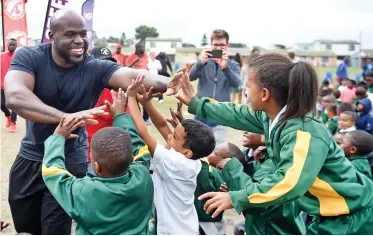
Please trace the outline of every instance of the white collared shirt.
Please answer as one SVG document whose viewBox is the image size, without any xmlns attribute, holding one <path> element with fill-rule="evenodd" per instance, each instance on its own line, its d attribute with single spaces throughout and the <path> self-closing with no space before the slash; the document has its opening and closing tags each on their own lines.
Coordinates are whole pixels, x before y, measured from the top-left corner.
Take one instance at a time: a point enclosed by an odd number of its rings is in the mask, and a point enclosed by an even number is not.
<svg viewBox="0 0 373 236">
<path fill-rule="evenodd" d="M 340 129 L 340 131 L 338 132 L 343 133 L 351 132 L 356 130 L 356 127 L 355 126 L 345 129 Z"/>
<path fill-rule="evenodd" d="M 157 235 L 199 235 L 199 225 L 197 212 L 194 203 L 194 194 L 197 184 L 197 177 L 201 169 L 202 165 L 200 160 L 194 160 L 186 158 L 184 155 L 172 149 L 168 149 L 162 145 L 158 143 L 151 161 L 151 168 L 153 171 L 152 177 L 154 186 L 154 202 L 156 207 L 157 217 Z"/>
<path fill-rule="evenodd" d="M 271 136 L 271 132 L 272 130 L 279 121 L 280 116 L 286 111 L 287 105 L 285 105 L 275 118 L 272 122 L 270 119 L 269 125 L 270 123 L 269 130 L 269 137 Z"/>
</svg>

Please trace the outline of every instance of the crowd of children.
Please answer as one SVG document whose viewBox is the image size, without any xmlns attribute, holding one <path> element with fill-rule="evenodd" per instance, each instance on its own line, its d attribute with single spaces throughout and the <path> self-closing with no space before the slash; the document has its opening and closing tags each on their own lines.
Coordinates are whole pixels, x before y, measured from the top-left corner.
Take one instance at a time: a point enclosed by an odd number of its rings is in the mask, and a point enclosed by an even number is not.
<svg viewBox="0 0 373 236">
<path fill-rule="evenodd" d="M 196 98 L 185 67 L 182 72 L 181 89 L 177 98 L 188 107 L 188 111 L 206 121 L 228 126 L 243 131 L 243 151 L 231 143 L 216 144 L 211 128 L 198 121 L 183 118 L 181 102 L 176 112 L 171 110 L 171 119 L 164 118 L 152 104 L 152 89 L 146 91 L 142 84 L 143 76 L 136 78 L 125 93 L 121 91 L 111 93 L 111 99 L 105 103 L 113 121 L 111 127 L 105 127 L 95 132 L 90 141 L 91 172 L 81 179 L 72 176 L 65 168 L 65 139 L 76 138 L 73 131 L 85 124 L 83 117 L 67 120 L 63 118 L 54 133 L 45 143 L 45 153 L 42 169 L 42 175 L 47 187 L 65 211 L 77 224 L 76 234 L 206 234 L 221 235 L 227 233 L 223 217 L 225 209 L 234 209 L 245 216 L 245 223 L 237 225 L 235 232 L 241 234 L 369 234 L 373 232 L 373 182 L 371 164 L 373 148 L 373 129 L 371 83 L 369 79 L 356 85 L 353 81 L 344 79 L 341 86 L 333 89 L 326 80 L 319 89 L 317 76 L 312 66 L 304 62 L 293 63 L 289 58 L 278 54 L 257 55 L 250 63 L 245 83 L 250 106 L 231 103 L 218 103 L 210 98 Z M 146 109 L 153 123 L 168 144 L 162 145 L 150 134 L 139 110 L 138 102 Z"/>
</svg>

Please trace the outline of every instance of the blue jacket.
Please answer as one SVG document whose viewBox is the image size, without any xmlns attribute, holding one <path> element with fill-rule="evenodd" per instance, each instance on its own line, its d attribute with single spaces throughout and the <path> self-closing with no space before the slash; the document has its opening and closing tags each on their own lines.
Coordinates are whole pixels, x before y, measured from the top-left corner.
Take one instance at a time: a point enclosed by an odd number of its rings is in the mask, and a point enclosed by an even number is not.
<svg viewBox="0 0 373 236">
<path fill-rule="evenodd" d="M 337 76 L 341 79 L 348 78 L 347 64 L 344 61 L 340 64 L 339 65 L 336 72 Z"/>
<path fill-rule="evenodd" d="M 371 109 L 372 109 L 372 104 L 370 100 L 370 99 L 367 98 L 365 99 L 360 100 L 358 104 L 362 104 L 364 107 L 364 111 L 359 113 L 359 114 L 356 121 L 356 126 L 358 130 L 361 130 L 366 131 L 370 133 L 372 133 L 373 129 L 373 117 L 369 114 Z"/>
<path fill-rule="evenodd" d="M 214 60 L 209 58 L 206 64 L 203 65 L 199 60 L 192 68 L 190 72 L 190 80 L 193 81 L 199 78 L 198 84 L 198 88 L 197 97 L 207 97 L 211 98 L 220 102 L 230 102 L 230 87 L 236 88 L 240 86 L 240 64 L 232 60 L 228 60 L 227 68 L 223 70 L 218 66 Z M 201 121 L 210 127 L 214 127 L 218 125 L 218 124 Z M 199 120 L 198 117 L 195 117 L 196 120 Z"/>
</svg>

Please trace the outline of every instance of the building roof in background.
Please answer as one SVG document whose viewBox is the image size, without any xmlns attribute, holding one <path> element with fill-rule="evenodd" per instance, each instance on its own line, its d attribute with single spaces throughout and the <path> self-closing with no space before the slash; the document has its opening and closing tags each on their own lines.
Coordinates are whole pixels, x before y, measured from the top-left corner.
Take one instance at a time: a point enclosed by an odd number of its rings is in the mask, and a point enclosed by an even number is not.
<svg viewBox="0 0 373 236">
<path fill-rule="evenodd" d="M 317 43 L 326 44 L 360 44 L 360 42 L 356 40 L 327 40 L 322 39 L 318 40 L 315 40 L 314 43 L 319 42 Z"/>
<path fill-rule="evenodd" d="M 304 51 L 296 50 L 295 53 L 298 56 L 317 56 L 330 57 L 337 56 L 335 55 L 337 54 L 330 50 L 310 50 Z"/>
<path fill-rule="evenodd" d="M 182 38 L 159 38 L 149 37 L 145 39 L 145 41 L 152 42 L 182 42 Z"/>
<path fill-rule="evenodd" d="M 362 49 L 362 53 L 364 54 L 364 58 L 365 57 L 373 58 L 373 49 Z"/>
</svg>

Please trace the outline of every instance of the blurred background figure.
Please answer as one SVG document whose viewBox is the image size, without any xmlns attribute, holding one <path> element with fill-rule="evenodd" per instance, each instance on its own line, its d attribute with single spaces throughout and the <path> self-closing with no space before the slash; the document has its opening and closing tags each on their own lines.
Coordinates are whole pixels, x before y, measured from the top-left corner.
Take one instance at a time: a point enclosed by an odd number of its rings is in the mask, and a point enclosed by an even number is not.
<svg viewBox="0 0 373 236">
<path fill-rule="evenodd" d="M 116 46 L 116 50 L 112 55 L 112 57 L 116 60 L 118 65 L 124 66 L 126 63 L 126 57 L 121 51 L 122 49 L 122 45 L 118 44 Z"/>
<path fill-rule="evenodd" d="M 238 102 L 236 103 L 241 104 L 242 102 L 242 78 L 241 76 L 241 81 L 240 86 L 236 88 L 232 87 L 231 90 L 231 101 L 234 102 Z M 242 72 L 242 66 L 241 55 L 238 53 L 236 53 L 233 59 L 235 61 L 240 64 L 240 72 Z"/>
<path fill-rule="evenodd" d="M 173 73 L 172 66 L 170 60 L 170 59 L 166 54 L 165 52 L 161 52 L 157 55 L 156 59 L 159 60 L 162 66 L 162 68 L 159 74 L 167 77 L 171 77 L 172 73 Z M 163 96 L 162 94 L 159 98 L 159 103 L 163 103 Z M 169 67 L 170 73 L 169 73 L 167 69 L 168 69 Z"/>
</svg>

